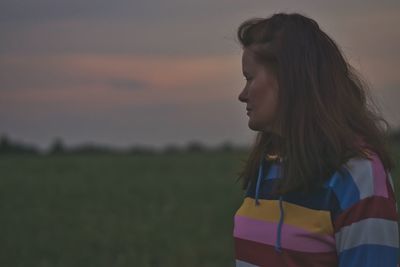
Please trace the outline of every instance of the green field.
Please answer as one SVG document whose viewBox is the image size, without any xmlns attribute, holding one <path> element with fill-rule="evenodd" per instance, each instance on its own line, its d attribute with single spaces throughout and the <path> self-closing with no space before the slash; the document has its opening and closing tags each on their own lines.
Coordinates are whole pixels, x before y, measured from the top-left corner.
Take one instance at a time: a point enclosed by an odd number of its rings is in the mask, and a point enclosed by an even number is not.
<svg viewBox="0 0 400 267">
<path fill-rule="evenodd" d="M 219 153 L 204 152 L 166 155 L 110 155 L 74 156 L 68 155 L 40 156 L 4 156 L 0 158 L 0 241 L 0 266 L 83 266 L 87 267 L 134 266 L 233 266 L 233 216 L 243 197 L 239 183 L 234 183 L 246 154 L 230 152 Z M 396 159 L 400 159 L 400 146 L 393 150 Z M 398 189 L 397 179 L 400 173 L 398 169 L 392 174 Z"/>
</svg>

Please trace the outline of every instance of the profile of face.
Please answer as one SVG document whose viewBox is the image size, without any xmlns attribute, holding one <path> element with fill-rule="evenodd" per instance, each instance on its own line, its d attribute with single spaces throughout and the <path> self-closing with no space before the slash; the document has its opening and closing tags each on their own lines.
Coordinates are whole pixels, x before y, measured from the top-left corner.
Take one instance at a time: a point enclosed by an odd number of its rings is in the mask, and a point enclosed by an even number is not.
<svg viewBox="0 0 400 267">
<path fill-rule="evenodd" d="M 272 132 L 270 131 L 276 132 L 276 123 L 275 119 L 278 101 L 278 82 L 276 76 L 272 70 L 256 62 L 254 56 L 256 55 L 248 48 L 244 48 L 242 56 L 242 70 L 246 80 L 246 84 L 238 98 L 241 102 L 246 103 L 246 109 L 248 112 L 249 119 L 248 124 L 249 128 L 255 131 Z"/>
</svg>

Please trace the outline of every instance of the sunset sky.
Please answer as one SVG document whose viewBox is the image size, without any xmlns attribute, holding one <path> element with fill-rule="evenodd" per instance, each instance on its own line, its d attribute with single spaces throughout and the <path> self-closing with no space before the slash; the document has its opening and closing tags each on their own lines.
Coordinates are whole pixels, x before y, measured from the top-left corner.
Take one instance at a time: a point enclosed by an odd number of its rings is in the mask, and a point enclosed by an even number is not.
<svg viewBox="0 0 400 267">
<path fill-rule="evenodd" d="M 160 148 L 170 144 L 182 145 L 194 140 L 213 146 L 225 141 L 241 145 L 251 144 L 256 133 L 248 128 L 245 107 L 237 98 L 245 83 L 241 68 L 241 49 L 236 40 L 236 29 L 242 21 L 251 17 L 267 17 L 277 12 L 298 12 L 311 17 L 337 42 L 351 63 L 368 81 L 385 117 L 393 127 L 400 127 L 400 26 L 400 1 L 338 1 L 293 1 L 185 0 L 156 1 L 118 0 L 113 1 L 75 0 L 62 1 L 48 0 L 2 0 L 0 4 L 0 133 L 6 134 L 12 139 L 36 145 L 45 150 L 55 137 L 61 137 L 68 147 L 88 142 L 123 147 L 135 145 L 149 145 Z"/>
</svg>

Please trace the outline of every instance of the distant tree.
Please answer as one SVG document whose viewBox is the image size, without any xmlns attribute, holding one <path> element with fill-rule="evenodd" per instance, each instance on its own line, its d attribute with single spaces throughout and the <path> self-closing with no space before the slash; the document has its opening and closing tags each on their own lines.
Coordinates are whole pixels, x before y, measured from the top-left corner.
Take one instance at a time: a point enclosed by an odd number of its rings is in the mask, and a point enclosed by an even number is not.
<svg viewBox="0 0 400 267">
<path fill-rule="evenodd" d="M 191 141 L 187 144 L 186 149 L 186 151 L 191 152 L 202 152 L 206 151 L 206 148 L 201 142 L 197 141 Z"/>
<path fill-rule="evenodd" d="M 165 154 L 173 153 L 177 153 L 181 152 L 181 147 L 180 149 L 177 145 L 173 144 L 169 144 L 164 147 L 163 152 Z"/>
<path fill-rule="evenodd" d="M 11 147 L 11 143 L 7 135 L 6 134 L 2 134 L 0 138 L 0 151 L 3 152 L 9 151 Z"/>
<path fill-rule="evenodd" d="M 234 150 L 234 146 L 230 141 L 226 141 L 224 142 L 220 145 L 218 150 L 225 152 L 230 152 Z"/>
<path fill-rule="evenodd" d="M 10 140 L 8 136 L 6 134 L 2 134 L 0 138 L 0 154 L 38 154 L 39 150 L 35 147 L 31 145 L 19 143 Z"/>
<path fill-rule="evenodd" d="M 85 143 L 87 144 L 82 144 L 74 148 L 70 148 L 69 151 L 70 153 L 81 154 L 111 154 L 119 152 L 118 150 L 104 145 L 95 144 L 91 143 Z"/>
<path fill-rule="evenodd" d="M 49 154 L 57 154 L 64 153 L 65 151 L 64 143 L 60 137 L 55 137 L 51 145 L 50 146 L 49 150 Z"/>
<path fill-rule="evenodd" d="M 390 137 L 393 141 L 398 142 L 400 142 L 400 127 L 399 129 L 393 130 L 390 135 Z"/>
<path fill-rule="evenodd" d="M 149 154 L 153 154 L 155 153 L 155 149 L 148 146 L 138 145 L 136 145 L 127 150 L 129 154 L 145 155 Z"/>
</svg>

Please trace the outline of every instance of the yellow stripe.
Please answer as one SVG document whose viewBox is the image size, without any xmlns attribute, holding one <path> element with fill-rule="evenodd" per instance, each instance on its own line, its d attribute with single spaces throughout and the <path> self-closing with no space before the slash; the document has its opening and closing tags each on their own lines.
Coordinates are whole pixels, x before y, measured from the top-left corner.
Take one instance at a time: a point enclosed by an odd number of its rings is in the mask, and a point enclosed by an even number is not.
<svg viewBox="0 0 400 267">
<path fill-rule="evenodd" d="M 325 234 L 333 234 L 333 227 L 331 221 L 330 212 L 328 211 L 317 210 L 311 209 L 287 202 L 283 201 L 282 202 L 284 213 L 284 224 L 289 224 L 306 230 L 311 232 Z M 280 215 L 279 200 L 271 200 L 259 199 L 260 204 L 256 207 L 254 198 L 246 197 L 241 206 L 235 214 L 261 220 L 272 222 L 278 222 Z"/>
</svg>

